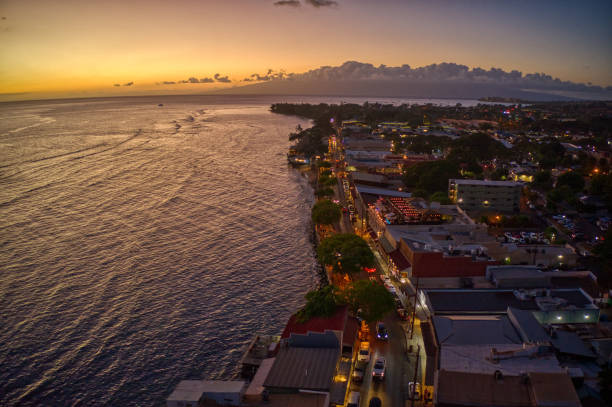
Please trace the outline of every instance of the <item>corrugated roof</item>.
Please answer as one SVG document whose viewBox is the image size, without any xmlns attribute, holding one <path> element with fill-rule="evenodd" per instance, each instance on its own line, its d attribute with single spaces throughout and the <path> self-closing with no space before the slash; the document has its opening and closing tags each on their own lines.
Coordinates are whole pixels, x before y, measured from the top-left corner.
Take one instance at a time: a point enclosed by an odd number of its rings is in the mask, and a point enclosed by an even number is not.
<svg viewBox="0 0 612 407">
<path fill-rule="evenodd" d="M 282 347 L 277 355 L 274 364 L 263 385 L 267 387 L 326 391 L 330 389 L 331 383 L 340 353 L 340 348 L 304 348 Z"/>
</svg>

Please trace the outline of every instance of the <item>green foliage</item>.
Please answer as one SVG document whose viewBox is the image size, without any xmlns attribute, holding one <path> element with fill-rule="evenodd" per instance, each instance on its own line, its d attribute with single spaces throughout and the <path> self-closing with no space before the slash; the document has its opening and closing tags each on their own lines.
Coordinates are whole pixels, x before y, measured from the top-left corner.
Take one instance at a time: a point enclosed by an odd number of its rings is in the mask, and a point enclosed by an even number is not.
<svg viewBox="0 0 612 407">
<path fill-rule="evenodd" d="M 503 158 L 511 156 L 511 151 L 505 147 L 501 143 L 484 133 L 477 133 L 475 134 L 469 134 L 453 141 L 451 145 L 451 152 L 447 158 L 455 161 L 468 163 L 477 161 L 481 162 L 495 158 Z"/>
<path fill-rule="evenodd" d="M 305 296 L 307 302 L 303 308 L 298 311 L 296 320 L 300 323 L 305 323 L 313 317 L 330 317 L 336 311 L 338 304 L 338 299 L 335 290 L 335 286 L 327 285 L 315 290 L 309 291 Z"/>
<path fill-rule="evenodd" d="M 335 177 L 325 176 L 327 175 L 321 175 L 318 181 L 321 186 L 330 186 L 336 185 L 337 181 Z"/>
<path fill-rule="evenodd" d="M 496 170 L 491 173 L 491 179 L 494 180 L 506 180 L 508 176 L 508 170 L 504 168 L 497 168 Z"/>
<path fill-rule="evenodd" d="M 322 161 L 319 163 L 319 167 L 326 168 L 331 168 L 332 166 L 332 164 L 328 161 Z"/>
<path fill-rule="evenodd" d="M 590 182 L 589 189 L 589 193 L 593 195 L 601 196 L 606 204 L 609 210 L 612 211 L 612 173 L 607 175 L 596 175 L 592 177 Z"/>
<path fill-rule="evenodd" d="M 371 323 L 383 319 L 384 316 L 395 308 L 395 302 L 393 297 L 384 286 L 379 283 L 368 280 L 359 280 L 352 283 L 344 290 L 340 294 L 342 301 L 349 305 L 354 314 L 360 309 L 360 315 L 366 322 Z"/>
<path fill-rule="evenodd" d="M 290 133 L 289 138 L 290 141 L 296 141 L 296 144 L 292 148 L 296 150 L 299 153 L 309 157 L 319 154 L 324 154 L 327 150 L 327 144 L 323 142 L 323 137 L 329 135 L 332 131 L 315 126 L 307 129 L 303 129 L 298 125 L 294 133 Z"/>
<path fill-rule="evenodd" d="M 426 191 L 428 195 L 438 191 L 443 191 L 448 189 L 448 180 L 451 178 L 459 178 L 459 167 L 457 163 L 449 160 L 441 160 L 437 161 L 427 162 L 420 163 L 410 167 L 405 170 L 403 179 L 406 186 L 413 189 L 417 189 Z"/>
<path fill-rule="evenodd" d="M 320 198 L 328 197 L 332 197 L 334 195 L 334 191 L 332 188 L 328 187 L 323 187 L 316 190 L 315 195 Z"/>
<path fill-rule="evenodd" d="M 354 234 L 336 234 L 322 241 L 317 250 L 317 254 L 320 261 L 324 264 L 332 267 L 334 272 L 352 274 L 360 272 L 363 267 L 373 267 L 375 263 L 375 259 L 374 255 L 365 241 L 360 237 Z"/>
<path fill-rule="evenodd" d="M 581 191 L 584 188 L 585 184 L 584 178 L 579 174 L 573 171 L 568 171 L 558 177 L 556 186 L 559 188 L 565 186 L 569 187 L 573 193 Z"/>
<path fill-rule="evenodd" d="M 332 171 L 328 169 L 326 170 L 321 171 L 321 176 L 331 177 L 330 176 L 332 175 Z"/>
<path fill-rule="evenodd" d="M 430 196 L 429 200 L 432 201 L 438 202 L 443 205 L 451 204 L 452 202 L 448 196 L 449 195 L 445 192 L 441 191 L 437 191 Z"/>
<path fill-rule="evenodd" d="M 329 200 L 320 200 L 313 205 L 312 212 L 312 219 L 315 224 L 319 224 L 330 225 L 339 221 L 342 215 L 341 207 Z"/>
<path fill-rule="evenodd" d="M 553 181 L 551 172 L 548 170 L 543 170 L 538 172 L 534 175 L 534 179 L 533 184 L 536 187 L 545 191 L 551 190 Z"/>
</svg>

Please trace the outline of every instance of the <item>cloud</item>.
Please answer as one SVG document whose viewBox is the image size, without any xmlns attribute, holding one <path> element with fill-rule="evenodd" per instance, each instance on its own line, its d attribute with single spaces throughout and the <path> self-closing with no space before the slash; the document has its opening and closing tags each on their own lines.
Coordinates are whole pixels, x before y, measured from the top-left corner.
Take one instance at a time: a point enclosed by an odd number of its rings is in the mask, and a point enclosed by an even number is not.
<svg viewBox="0 0 612 407">
<path fill-rule="evenodd" d="M 164 81 L 160 84 L 165 85 L 172 85 L 177 83 L 174 81 Z"/>
<path fill-rule="evenodd" d="M 122 86 L 118 83 L 113 84 L 114 87 L 118 87 Z"/>
<path fill-rule="evenodd" d="M 467 66 L 453 63 L 447 63 L 433 64 L 422 67 L 412 68 L 406 64 L 395 67 L 381 65 L 377 67 L 371 64 L 352 61 L 348 61 L 339 66 L 324 66 L 304 73 L 286 75 L 286 79 L 299 80 L 346 81 L 378 80 L 384 81 L 425 82 L 434 82 L 454 84 L 488 84 L 527 89 L 531 88 L 540 89 L 580 91 L 599 91 L 603 89 L 598 86 L 590 86 L 586 84 L 560 80 L 544 73 L 538 73 L 524 74 L 516 69 L 508 72 L 498 68 L 492 68 L 488 70 L 477 67 L 471 69 Z"/>
<path fill-rule="evenodd" d="M 134 83 L 135 82 L 132 81 L 128 82 L 122 85 L 124 86 L 128 86 L 128 87 L 133 85 Z"/>
<path fill-rule="evenodd" d="M 231 80 L 227 77 L 229 76 L 223 76 L 223 77 L 218 73 L 217 72 L 214 76 L 214 78 L 217 82 L 226 83 L 231 83 Z"/>
<path fill-rule="evenodd" d="M 207 77 L 206 78 L 202 78 L 200 79 L 200 83 L 213 83 L 215 79 Z"/>
<path fill-rule="evenodd" d="M 254 73 L 250 75 L 250 79 L 245 81 L 263 81 L 280 80 L 288 78 L 288 76 L 283 70 L 277 71 L 272 70 L 274 69 L 268 69 L 266 74 L 262 74 Z M 292 75 L 294 74 L 289 74 Z"/>
<path fill-rule="evenodd" d="M 283 6 L 298 7 L 302 4 L 297 0 L 281 0 L 274 3 L 272 3 L 276 6 Z"/>
<path fill-rule="evenodd" d="M 322 7 L 331 7 L 336 6 L 339 4 L 335 1 L 331 0 L 305 0 L 306 3 L 311 5 L 317 8 Z"/>
</svg>

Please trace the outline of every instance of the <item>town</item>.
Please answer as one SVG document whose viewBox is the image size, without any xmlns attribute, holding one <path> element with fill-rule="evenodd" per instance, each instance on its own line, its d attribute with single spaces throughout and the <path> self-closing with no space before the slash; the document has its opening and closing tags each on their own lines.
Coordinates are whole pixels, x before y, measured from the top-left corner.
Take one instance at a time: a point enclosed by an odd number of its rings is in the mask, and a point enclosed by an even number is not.
<svg viewBox="0 0 612 407">
<path fill-rule="evenodd" d="M 289 162 L 311 180 L 317 200 L 312 210 L 315 249 L 321 266 L 321 285 L 307 294 L 304 308 L 296 310 L 278 336 L 256 335 L 239 362 L 241 378 L 234 380 L 182 380 L 167 399 L 167 407 L 206 406 L 416 406 L 604 406 L 612 404 L 612 312 L 610 294 L 612 287 L 612 233 L 609 228 L 612 208 L 612 175 L 610 171 L 612 143 L 612 102 L 524 102 L 465 106 L 354 104 L 329 105 L 274 104 L 271 112 L 312 119 L 312 128 L 297 127 L 288 137 L 294 143 L 288 155 Z"/>
</svg>

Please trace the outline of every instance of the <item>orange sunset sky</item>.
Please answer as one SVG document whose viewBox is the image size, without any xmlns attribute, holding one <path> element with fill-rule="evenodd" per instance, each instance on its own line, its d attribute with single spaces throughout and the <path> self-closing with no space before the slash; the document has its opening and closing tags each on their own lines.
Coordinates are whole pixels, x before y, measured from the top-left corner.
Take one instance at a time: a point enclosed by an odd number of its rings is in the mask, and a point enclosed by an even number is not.
<svg viewBox="0 0 612 407">
<path fill-rule="evenodd" d="M 302 0 L 299 6 L 275 5 L 274 1 L 252 0 L 203 1 L 68 1 L 6 0 L 0 3 L 0 94 L 28 93 L 33 95 L 124 94 L 143 92 L 195 92 L 247 84 L 241 80 L 255 73 L 264 74 L 270 69 L 299 73 L 325 65 L 339 65 L 348 60 L 390 65 L 408 64 L 413 67 L 442 62 L 455 62 L 472 67 L 516 69 L 524 73 L 543 72 L 562 79 L 605 86 L 612 85 L 612 7 L 609 1 L 566 2 L 562 1 L 392 1 L 339 0 L 319 7 Z M 210 77 L 228 75 L 231 83 L 159 85 L 160 82 Z M 131 82 L 132 86 L 112 86 Z"/>
</svg>

